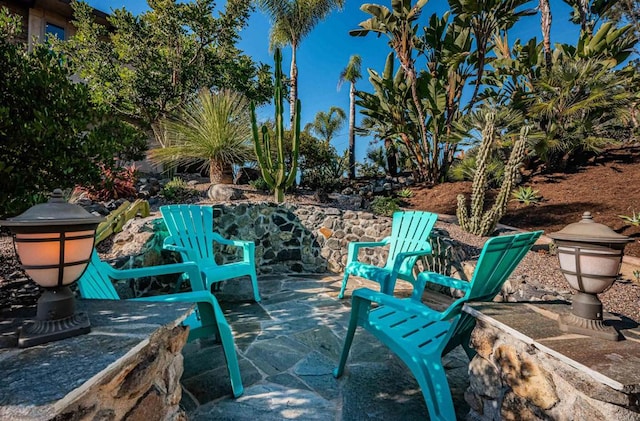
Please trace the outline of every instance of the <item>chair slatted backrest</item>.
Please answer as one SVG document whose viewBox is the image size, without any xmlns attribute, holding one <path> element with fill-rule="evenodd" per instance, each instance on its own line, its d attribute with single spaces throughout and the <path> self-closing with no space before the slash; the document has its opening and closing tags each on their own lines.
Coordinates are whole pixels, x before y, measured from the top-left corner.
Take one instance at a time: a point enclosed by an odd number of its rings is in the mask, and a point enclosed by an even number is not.
<svg viewBox="0 0 640 421">
<path fill-rule="evenodd" d="M 416 251 L 428 248 L 430 248 L 429 235 L 437 220 L 437 214 L 428 212 L 414 211 L 404 211 L 402 212 L 395 212 L 393 216 L 389 254 L 386 265 L 388 267 L 392 267 L 396 257 L 399 253 Z M 410 273 L 418 257 L 406 260 L 401 271 Z"/>
<path fill-rule="evenodd" d="M 88 299 L 107 299 L 118 300 L 120 299 L 108 275 L 110 268 L 108 264 L 101 261 L 95 250 L 94 250 L 86 270 L 78 282 L 78 286 L 82 297 Z"/>
<path fill-rule="evenodd" d="M 215 264 L 215 260 L 213 246 L 214 237 L 213 228 L 213 210 L 211 206 L 193 205 L 167 205 L 160 208 L 164 221 L 176 246 L 183 247 L 190 250 L 184 254 L 186 254 L 187 259 L 195 262 L 205 260 L 209 263 Z"/>
<path fill-rule="evenodd" d="M 460 313 L 464 304 L 470 301 L 491 301 L 500 291 L 504 283 L 540 236 L 542 231 L 493 237 L 486 242 L 479 257 L 469 288 L 463 297 L 455 301 L 444 313 Z"/>
</svg>

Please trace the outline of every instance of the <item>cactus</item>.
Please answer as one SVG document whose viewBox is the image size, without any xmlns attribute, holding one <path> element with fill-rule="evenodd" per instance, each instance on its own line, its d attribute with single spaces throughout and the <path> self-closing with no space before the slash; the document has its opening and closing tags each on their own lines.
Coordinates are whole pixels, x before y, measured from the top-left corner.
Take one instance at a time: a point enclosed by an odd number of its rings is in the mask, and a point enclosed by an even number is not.
<svg viewBox="0 0 640 421">
<path fill-rule="evenodd" d="M 274 101 L 275 105 L 275 137 L 276 155 L 274 161 L 271 150 L 271 141 L 267 126 L 263 125 L 259 134 L 254 103 L 251 103 L 251 111 L 252 127 L 255 151 L 263 177 L 268 186 L 274 190 L 274 196 L 276 203 L 282 203 L 284 199 L 284 191 L 294 183 L 296 177 L 300 138 L 300 115 L 301 103 L 297 100 L 294 109 L 294 126 L 291 131 L 293 137 L 292 142 L 292 162 L 288 175 L 285 166 L 283 108 L 283 76 L 281 64 L 282 60 L 281 50 L 277 48 L 274 53 L 275 73 Z"/>
<path fill-rule="evenodd" d="M 522 127 L 519 138 L 515 141 L 507 164 L 504 171 L 504 176 L 500 190 L 491 209 L 485 212 L 485 196 L 487 185 L 487 164 L 495 133 L 494 114 L 487 114 L 486 125 L 482 133 L 483 138 L 476 161 L 476 170 L 473 181 L 470 207 L 468 211 L 464 195 L 457 195 L 457 215 L 460 226 L 466 231 L 476 235 L 487 236 L 493 232 L 496 226 L 506 211 L 508 200 L 515 186 L 518 168 L 525 155 L 525 148 L 530 127 Z"/>
</svg>

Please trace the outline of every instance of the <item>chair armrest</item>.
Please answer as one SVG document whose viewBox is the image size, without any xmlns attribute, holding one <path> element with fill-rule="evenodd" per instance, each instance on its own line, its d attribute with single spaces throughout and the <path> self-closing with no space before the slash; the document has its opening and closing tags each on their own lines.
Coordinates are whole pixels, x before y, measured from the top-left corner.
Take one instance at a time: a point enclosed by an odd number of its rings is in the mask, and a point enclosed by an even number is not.
<svg viewBox="0 0 640 421">
<path fill-rule="evenodd" d="M 447 287 L 457 289 L 466 292 L 470 287 L 470 283 L 459 279 L 452 278 L 448 276 L 433 272 L 423 272 L 418 275 L 418 280 L 422 285 L 424 287 L 426 283 L 431 283 L 441 285 Z"/>
<path fill-rule="evenodd" d="M 207 291 L 192 291 L 190 292 L 182 292 L 178 294 L 157 295 L 157 296 L 142 297 L 130 299 L 132 301 L 155 302 L 167 303 L 168 302 L 193 303 L 198 304 L 208 304 L 212 306 L 216 318 L 219 323 L 227 324 L 226 319 L 214 295 Z"/>
<path fill-rule="evenodd" d="M 420 302 L 424 290 L 427 283 L 435 284 L 459 290 L 466 293 L 470 287 L 470 283 L 468 282 L 453 278 L 434 272 L 421 272 L 416 278 L 416 280 L 412 294 L 411 299 Z"/>
<path fill-rule="evenodd" d="M 383 246 L 389 244 L 391 237 L 384 237 L 381 241 L 375 242 L 350 242 L 348 246 L 348 262 L 357 261 L 358 253 L 360 248 L 376 247 Z"/>
<path fill-rule="evenodd" d="M 438 321 L 442 320 L 442 315 L 441 313 L 431 309 L 423 304 L 410 299 L 400 299 L 393 296 L 372 290 L 368 288 L 359 288 L 352 293 L 352 301 L 361 300 L 369 302 L 374 302 L 378 304 L 393 308 L 397 310 L 420 316 L 431 321 Z"/>
<path fill-rule="evenodd" d="M 224 245 L 230 246 L 241 247 L 243 250 L 243 262 L 252 262 L 255 252 L 255 243 L 252 241 L 240 240 L 236 240 L 226 239 L 217 233 L 213 233 L 213 239 L 214 241 Z"/>
<path fill-rule="evenodd" d="M 204 283 L 198 265 L 194 262 L 186 262 L 182 263 L 179 263 L 140 268 L 128 269 L 116 269 L 108 265 L 109 269 L 108 276 L 113 279 L 118 280 L 139 278 L 151 276 L 174 274 L 187 274 L 191 282 L 191 287 L 194 291 L 199 290 L 204 290 Z"/>
<path fill-rule="evenodd" d="M 187 252 L 191 251 L 191 249 L 179 246 L 175 244 L 175 242 L 171 236 L 165 238 L 162 248 L 166 250 L 178 252 Z"/>
<path fill-rule="evenodd" d="M 409 252 L 402 252 L 397 254 L 394 260 L 393 272 L 396 273 L 398 272 L 401 266 L 406 259 L 411 257 L 422 256 L 431 254 L 431 248 L 429 245 L 428 248 L 423 249 Z"/>
</svg>

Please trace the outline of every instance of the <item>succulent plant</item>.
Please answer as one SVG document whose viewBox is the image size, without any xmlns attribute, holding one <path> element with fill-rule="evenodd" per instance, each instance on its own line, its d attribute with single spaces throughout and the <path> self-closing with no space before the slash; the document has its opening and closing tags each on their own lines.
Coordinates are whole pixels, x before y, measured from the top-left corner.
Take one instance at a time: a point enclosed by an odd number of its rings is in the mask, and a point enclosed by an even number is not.
<svg viewBox="0 0 640 421">
<path fill-rule="evenodd" d="M 283 111 L 283 101 L 284 91 L 283 86 L 282 59 L 281 50 L 277 47 L 274 54 L 275 72 L 274 102 L 275 106 L 275 136 L 274 140 L 276 148 L 275 159 L 272 155 L 271 148 L 271 140 L 267 126 L 263 125 L 259 132 L 255 109 L 255 104 L 251 103 L 251 111 L 252 127 L 255 151 L 263 178 L 269 187 L 273 190 L 276 203 L 282 203 L 284 199 L 284 190 L 292 185 L 296 177 L 300 140 L 300 119 L 301 107 L 300 100 L 297 100 L 294 109 L 294 126 L 291 131 L 293 137 L 292 142 L 292 158 L 291 167 L 288 172 L 286 168 Z"/>
</svg>

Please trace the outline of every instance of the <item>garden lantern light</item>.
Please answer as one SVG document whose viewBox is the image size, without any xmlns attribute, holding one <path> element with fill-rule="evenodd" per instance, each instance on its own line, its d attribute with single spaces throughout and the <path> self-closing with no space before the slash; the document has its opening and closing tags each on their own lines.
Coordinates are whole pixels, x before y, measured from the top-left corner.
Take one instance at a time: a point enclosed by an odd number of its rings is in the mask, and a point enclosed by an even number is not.
<svg viewBox="0 0 640 421">
<path fill-rule="evenodd" d="M 90 323 L 86 313 L 75 313 L 75 297 L 69 286 L 80 278 L 87 266 L 93 249 L 96 227 L 104 219 L 91 214 L 78 205 L 70 204 L 65 201 L 61 189 L 55 189 L 48 203 L 35 205 L 17 217 L 0 221 L 0 225 L 8 227 L 12 232 L 14 239 L 14 247 L 23 269 L 31 279 L 45 289 L 38 301 L 36 319 L 25 322 L 19 330 L 18 346 L 27 347 L 88 333 L 90 329 Z"/>
<path fill-rule="evenodd" d="M 610 287 L 618 276 L 622 260 L 624 246 L 632 239 L 615 232 L 605 225 L 594 222 L 590 212 L 585 212 L 580 222 L 574 223 L 555 233 L 549 235 L 556 243 L 561 270 L 571 287 L 577 291 L 572 300 L 572 310 L 571 314 L 559 318 L 560 329 L 565 332 L 577 333 L 609 340 L 619 340 L 621 335 L 611 326 L 605 325 L 603 319 L 603 306 L 597 295 Z"/>
</svg>

